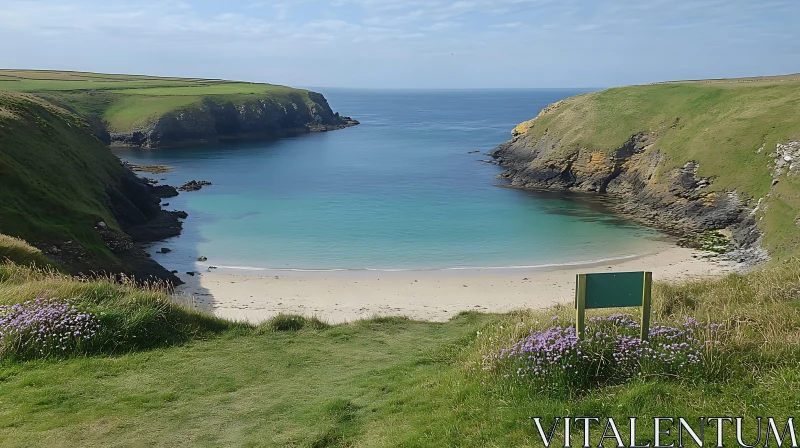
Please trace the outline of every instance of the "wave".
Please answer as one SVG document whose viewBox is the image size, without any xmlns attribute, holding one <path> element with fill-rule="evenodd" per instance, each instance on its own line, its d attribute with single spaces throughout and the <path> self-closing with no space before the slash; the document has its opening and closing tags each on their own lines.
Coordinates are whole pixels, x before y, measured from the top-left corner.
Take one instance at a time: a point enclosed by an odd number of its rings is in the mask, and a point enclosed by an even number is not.
<svg viewBox="0 0 800 448">
<path fill-rule="evenodd" d="M 587 266 L 610 262 L 629 260 L 657 253 L 658 252 L 642 252 L 639 253 L 615 257 L 570 262 L 527 265 L 493 266 L 446 267 L 442 268 L 336 268 L 318 269 L 296 268 L 268 268 L 248 266 L 214 265 L 216 268 L 223 269 L 265 272 L 365 272 L 422 272 L 455 271 L 504 270 L 527 269 L 541 269 L 565 267 L 580 266 Z M 208 267 L 213 266 L 209 264 L 197 263 L 198 266 Z"/>
</svg>

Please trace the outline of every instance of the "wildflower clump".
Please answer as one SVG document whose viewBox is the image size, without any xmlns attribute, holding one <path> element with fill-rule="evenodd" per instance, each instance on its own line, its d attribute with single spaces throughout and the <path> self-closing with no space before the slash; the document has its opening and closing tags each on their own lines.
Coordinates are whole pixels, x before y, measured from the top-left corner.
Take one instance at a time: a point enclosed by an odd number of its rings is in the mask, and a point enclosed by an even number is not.
<svg viewBox="0 0 800 448">
<path fill-rule="evenodd" d="M 39 298 L 14 305 L 0 305 L 0 358 L 32 359 L 54 356 L 64 356 L 85 351 L 101 327 L 94 314 L 79 309 L 75 301 L 52 298 Z"/>
<path fill-rule="evenodd" d="M 511 379 L 529 384 L 538 389 L 550 391 L 580 391 L 601 385 L 621 383 L 633 377 L 654 375 L 673 377 L 688 377 L 702 375 L 706 367 L 706 361 L 717 342 L 717 336 L 722 325 L 702 323 L 693 318 L 687 318 L 676 326 L 655 325 L 650 328 L 648 340 L 642 340 L 640 336 L 640 324 L 625 314 L 617 314 L 607 317 L 589 318 L 584 339 L 578 340 L 574 326 L 555 325 L 543 331 L 532 330 L 530 334 L 509 347 L 484 357 L 485 369 L 500 375 L 503 379 Z"/>
</svg>

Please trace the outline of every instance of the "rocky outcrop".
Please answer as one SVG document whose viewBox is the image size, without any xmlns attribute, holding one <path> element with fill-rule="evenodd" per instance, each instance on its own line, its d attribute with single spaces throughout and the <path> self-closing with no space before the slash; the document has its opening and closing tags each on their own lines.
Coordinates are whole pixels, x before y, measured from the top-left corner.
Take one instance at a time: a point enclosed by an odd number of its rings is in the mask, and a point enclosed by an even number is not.
<svg viewBox="0 0 800 448">
<path fill-rule="evenodd" d="M 183 283 L 180 279 L 155 261 L 142 249 L 142 245 L 159 241 L 180 235 L 182 228 L 182 220 L 187 219 L 188 215 L 185 211 L 167 211 L 162 209 L 159 198 L 176 196 L 178 192 L 174 187 L 167 185 L 152 185 L 147 179 L 137 176 L 128 168 L 117 186 L 109 186 L 107 190 L 109 201 L 108 206 L 124 233 L 112 231 L 105 226 L 97 225 L 96 230 L 101 234 L 106 245 L 123 263 L 125 268 L 115 271 L 143 280 L 163 280 L 175 285 Z M 206 181 L 200 181 L 200 185 L 211 185 Z"/>
<path fill-rule="evenodd" d="M 151 259 L 141 247 L 142 244 L 151 243 L 179 235 L 182 229 L 182 224 L 179 218 L 182 212 L 170 212 L 162 209 L 159 198 L 166 192 L 175 192 L 174 188 L 166 185 L 156 186 L 152 185 L 145 179 L 138 177 L 127 168 L 118 186 L 109 186 L 107 190 L 109 201 L 108 206 L 124 233 L 106 231 L 103 239 L 106 244 L 125 266 L 121 272 L 142 280 L 155 279 L 167 281 L 175 285 L 182 283 L 176 276 Z"/>
<path fill-rule="evenodd" d="M 527 131 L 532 122 L 526 122 L 516 128 L 513 139 L 499 146 L 490 153 L 505 170 L 499 177 L 509 180 L 512 186 L 523 188 L 569 190 L 602 194 L 621 200 L 614 201 L 619 211 L 643 223 L 682 237 L 688 242 L 695 241 L 697 234 L 705 231 L 728 229 L 742 261 L 755 262 L 765 254 L 757 248 L 761 235 L 756 226 L 751 210 L 752 206 L 735 191 L 720 192 L 711 189 L 712 179 L 697 177 L 698 163 L 689 160 L 681 167 L 663 172 L 659 170 L 665 158 L 655 143 L 657 136 L 650 133 L 636 133 L 611 153 L 584 148 L 565 152 L 561 146 L 559 137 L 546 132 L 537 138 Z M 559 107 L 557 102 L 551 109 Z"/>
<path fill-rule="evenodd" d="M 313 92 L 307 92 L 307 100 L 299 92 L 288 94 L 288 99 L 280 102 L 273 98 L 266 97 L 239 102 L 221 101 L 212 97 L 206 97 L 200 103 L 166 113 L 146 127 L 123 132 L 112 132 L 109 136 L 111 146 L 119 146 L 155 148 L 220 142 L 230 140 L 266 138 L 300 134 L 317 131 L 327 131 L 357 125 L 357 121 L 333 112 L 323 95 Z"/>
<path fill-rule="evenodd" d="M 350 117 L 345 116 L 341 116 L 342 124 L 327 124 L 320 121 L 315 121 L 307 124 L 309 132 L 324 132 L 343 129 L 347 127 L 355 126 L 360 124 L 360 122 Z"/>
<path fill-rule="evenodd" d="M 205 180 L 196 181 L 198 180 L 190 180 L 177 189 L 183 191 L 196 191 L 200 190 L 204 186 L 208 186 L 213 184 L 209 181 Z"/>
<path fill-rule="evenodd" d="M 104 205 L 113 215 L 120 229 L 113 228 L 101 220 L 94 225 L 94 229 L 107 249 L 119 260 L 116 266 L 109 266 L 95 261 L 80 242 L 74 240 L 60 241 L 40 241 L 36 242 L 46 255 L 71 272 L 83 275 L 124 275 L 142 281 L 162 280 L 177 285 L 183 283 L 180 279 L 150 258 L 140 244 L 155 242 L 181 234 L 182 224 L 178 218 L 186 216 L 184 212 L 172 212 L 164 211 L 159 204 L 160 200 L 154 191 L 168 186 L 155 187 L 126 168 L 122 176 L 114 182 L 106 185 Z"/>
</svg>

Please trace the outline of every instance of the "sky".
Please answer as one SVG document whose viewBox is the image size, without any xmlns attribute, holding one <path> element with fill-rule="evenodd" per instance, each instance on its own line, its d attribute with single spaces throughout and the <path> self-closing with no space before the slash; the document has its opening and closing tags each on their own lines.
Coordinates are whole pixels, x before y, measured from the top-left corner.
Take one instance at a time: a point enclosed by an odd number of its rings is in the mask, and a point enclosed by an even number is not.
<svg viewBox="0 0 800 448">
<path fill-rule="evenodd" d="M 800 73 L 800 0 L 293 0 L 198 0 L 194 1 L 154 0 L 0 0 L 0 68 L 50 69 L 230 79 L 310 87 L 411 88 L 514 88 L 603 87 L 672 80 Z"/>
</svg>

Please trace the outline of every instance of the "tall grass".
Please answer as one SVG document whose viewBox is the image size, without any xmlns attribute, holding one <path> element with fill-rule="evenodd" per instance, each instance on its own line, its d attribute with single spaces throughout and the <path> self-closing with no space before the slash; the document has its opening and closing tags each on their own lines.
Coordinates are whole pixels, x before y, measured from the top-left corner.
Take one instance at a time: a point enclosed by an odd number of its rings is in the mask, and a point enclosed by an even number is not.
<svg viewBox="0 0 800 448">
<path fill-rule="evenodd" d="M 770 267 L 757 270 L 744 275 L 732 274 L 720 279 L 697 280 L 675 285 L 657 284 L 654 293 L 654 314 L 658 319 L 672 320 L 684 315 L 694 316 L 702 320 L 724 324 L 723 338 L 729 354 L 743 370 L 757 371 L 779 363 L 800 361 L 800 259 L 793 258 Z"/>
<path fill-rule="evenodd" d="M 257 335 L 272 332 L 297 332 L 304 328 L 309 328 L 313 330 L 321 330 L 330 327 L 330 325 L 322 321 L 315 316 L 308 318 L 300 315 L 279 313 L 279 314 L 259 325 L 256 330 Z"/>
<path fill-rule="evenodd" d="M 21 239 L 6 235 L 0 233 L 0 261 L 12 260 L 22 265 L 28 266 L 49 267 L 55 267 L 55 264 L 46 258 L 42 252 Z"/>
<path fill-rule="evenodd" d="M 35 269 L 8 262 L 0 264 L 0 304 L 10 305 L 40 298 L 53 298 L 73 301 L 86 311 L 91 313 L 99 319 L 100 327 L 95 338 L 90 343 L 82 345 L 87 349 L 79 353 L 69 353 L 65 355 L 74 355 L 88 353 L 117 353 L 179 343 L 233 329 L 250 330 L 249 325 L 225 320 L 187 309 L 171 301 L 169 297 L 171 289 L 166 283 L 137 284 L 128 279 L 98 278 L 74 278 L 51 269 Z"/>
<path fill-rule="evenodd" d="M 708 381 L 725 381 L 732 378 L 751 378 L 755 379 L 777 368 L 800 365 L 800 259 L 791 259 L 783 263 L 753 271 L 747 274 L 731 274 L 722 278 L 695 280 L 676 284 L 656 283 L 653 293 L 653 314 L 654 324 L 678 326 L 688 318 L 694 318 L 701 322 L 723 324 L 713 337 L 718 342 L 704 360 L 704 379 Z M 570 306 L 562 305 L 546 311 L 518 311 L 506 314 L 497 322 L 490 324 L 479 331 L 471 350 L 467 351 L 466 368 L 473 372 L 492 371 L 497 353 L 512 346 L 535 331 L 544 331 L 553 326 L 574 323 L 574 309 Z M 530 391 L 520 390 L 508 380 L 489 373 L 488 380 L 497 382 L 505 391 L 516 388 L 519 393 L 529 395 Z M 607 316 L 624 310 L 619 309 L 589 310 L 590 316 Z"/>
</svg>

